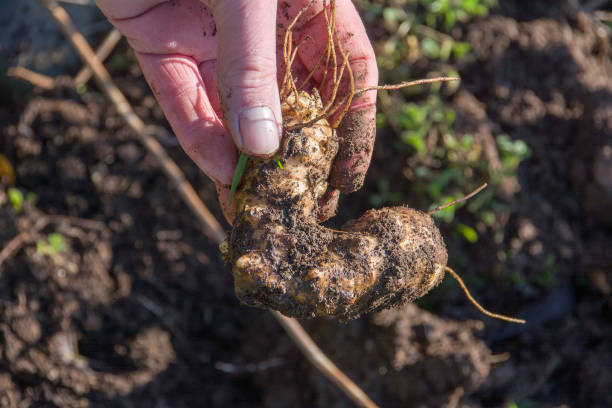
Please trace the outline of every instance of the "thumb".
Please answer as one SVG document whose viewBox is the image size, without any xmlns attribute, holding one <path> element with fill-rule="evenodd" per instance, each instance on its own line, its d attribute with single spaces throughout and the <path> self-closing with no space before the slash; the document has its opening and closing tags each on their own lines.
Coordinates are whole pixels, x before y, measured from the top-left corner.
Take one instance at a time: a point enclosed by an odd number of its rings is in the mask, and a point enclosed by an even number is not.
<svg viewBox="0 0 612 408">
<path fill-rule="evenodd" d="M 272 155 L 278 149 L 282 131 L 282 120 L 277 79 L 276 46 L 276 18 L 277 0 L 208 0 L 217 26 L 219 48 L 217 66 L 218 90 L 227 130 L 240 150 L 250 155 L 266 157 Z"/>
</svg>

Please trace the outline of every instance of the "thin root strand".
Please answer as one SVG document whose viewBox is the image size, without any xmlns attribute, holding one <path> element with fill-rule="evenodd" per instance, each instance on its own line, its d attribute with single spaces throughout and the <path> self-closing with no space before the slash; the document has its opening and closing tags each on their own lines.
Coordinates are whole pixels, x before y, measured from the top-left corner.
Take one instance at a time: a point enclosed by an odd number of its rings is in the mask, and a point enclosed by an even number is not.
<svg viewBox="0 0 612 408">
<path fill-rule="evenodd" d="M 461 79 L 457 77 L 437 77 L 435 78 L 429 78 L 403 82 L 397 84 L 389 85 L 380 85 L 374 86 L 358 89 L 355 93 L 355 97 L 357 97 L 364 93 L 368 91 L 375 90 L 395 90 L 408 87 L 425 84 L 429 84 L 441 82 L 447 82 L 459 80 Z"/>
<path fill-rule="evenodd" d="M 445 204 L 439 206 L 425 213 L 428 215 L 431 215 L 437 212 L 447 208 L 456 204 L 467 200 L 479 193 L 481 191 L 489 185 L 487 183 L 483 183 L 481 186 L 467 195 L 461 198 L 457 199 Z"/>
<path fill-rule="evenodd" d="M 524 324 L 527 322 L 523 319 L 513 318 L 511 317 L 491 312 L 487 310 L 476 301 L 472 296 L 463 281 L 455 271 L 448 266 L 444 266 L 445 271 L 452 275 L 455 280 L 457 281 L 467 297 L 474 306 L 482 313 L 487 316 L 501 320 L 520 324 Z"/>
</svg>

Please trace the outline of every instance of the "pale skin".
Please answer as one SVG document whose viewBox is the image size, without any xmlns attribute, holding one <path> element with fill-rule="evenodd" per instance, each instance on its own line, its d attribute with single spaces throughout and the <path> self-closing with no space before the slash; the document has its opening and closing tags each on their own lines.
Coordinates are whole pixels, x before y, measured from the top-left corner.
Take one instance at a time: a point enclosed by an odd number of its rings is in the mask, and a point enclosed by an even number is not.
<svg viewBox="0 0 612 408">
<path fill-rule="evenodd" d="M 145 77 L 154 93 L 185 152 L 216 185 L 226 219 L 231 223 L 234 216 L 232 206 L 227 206 L 229 189 L 240 150 L 251 156 L 270 157 L 278 149 L 282 133 L 282 120 L 278 87 L 284 73 L 282 50 L 285 30 L 298 11 L 308 4 L 309 0 L 129 0 L 95 0 L 110 22 L 125 35 L 135 52 Z M 334 213 L 340 192 L 348 193 L 360 188 L 370 161 L 375 135 L 375 91 L 364 93 L 353 99 L 347 115 L 338 128 L 341 144 L 330 179 L 331 187 L 321 201 L 323 219 Z M 357 89 L 377 85 L 378 75 L 374 53 L 360 18 L 350 0 L 336 0 L 337 39 L 348 54 Z M 293 31 L 294 45 L 301 44 L 292 68 L 297 85 L 314 69 L 313 77 L 303 86 L 306 91 L 319 86 L 323 76 L 323 69 L 317 63 L 327 44 L 327 31 L 322 1 L 318 1 L 300 18 Z M 322 89 L 324 102 L 332 90 L 328 78 Z M 341 85 L 346 93 L 347 81 Z"/>
</svg>

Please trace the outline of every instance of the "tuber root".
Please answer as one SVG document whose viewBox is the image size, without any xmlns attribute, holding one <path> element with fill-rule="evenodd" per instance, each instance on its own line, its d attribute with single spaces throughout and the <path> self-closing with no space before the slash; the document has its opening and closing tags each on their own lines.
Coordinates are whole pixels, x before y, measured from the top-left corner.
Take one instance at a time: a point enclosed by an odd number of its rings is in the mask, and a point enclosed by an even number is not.
<svg viewBox="0 0 612 408">
<path fill-rule="evenodd" d="M 309 93 L 296 86 L 290 69 L 298 46 L 293 50 L 291 29 L 313 1 L 296 15 L 286 32 L 283 53 L 286 71 L 280 89 L 284 131 L 280 148 L 274 159 L 251 158 L 247 163 L 239 185 L 233 197 L 236 209 L 231 236 L 220 247 L 224 259 L 232 265 L 236 296 L 246 305 L 277 310 L 288 316 L 302 318 L 325 316 L 347 321 L 363 314 L 414 300 L 422 296 L 442 281 L 446 271 L 456 276 L 471 301 L 489 316 L 519 322 L 519 320 L 488 312 L 475 302 L 455 272 L 446 266 L 447 252 L 443 239 L 430 214 L 406 207 L 395 207 L 369 210 L 358 219 L 349 221 L 339 232 L 318 224 L 319 201 L 327 190 L 332 163 L 338 150 L 339 142 L 336 129 L 355 95 L 375 89 L 392 89 L 424 83 L 452 80 L 457 78 L 437 78 L 355 90 L 353 74 L 346 54 L 335 37 L 335 3 L 331 0 L 329 9 L 323 6 L 328 30 L 328 44 L 323 60 L 326 76 L 332 82 L 333 90 L 328 101 L 324 104 L 316 88 Z M 338 98 L 338 87 L 345 73 L 348 74 L 350 90 L 343 98 Z M 332 115 L 338 116 L 332 124 L 327 119 Z M 338 69 L 337 52 L 343 57 Z"/>
<path fill-rule="evenodd" d="M 296 128 L 284 132 L 281 148 L 277 154 L 283 164 L 281 170 L 273 159 L 251 159 L 247 165 L 239 188 L 234 197 L 237 213 L 229 243 L 224 245 L 226 258 L 232 263 L 237 298 L 247 305 L 277 310 L 286 315 L 296 317 L 330 316 L 344 320 L 354 318 L 364 313 L 413 300 L 423 295 L 442 280 L 447 259 L 446 249 L 440 233 L 429 215 L 407 207 L 395 207 L 368 211 L 358 219 L 349 222 L 338 232 L 318 224 L 317 218 L 318 202 L 327 189 L 332 162 L 338 150 L 338 140 L 335 129 L 323 118 L 308 126 L 294 126 L 312 121 L 320 115 L 323 104 L 316 91 L 311 95 L 301 90 L 296 99 L 293 93 L 282 102 L 285 129 Z"/>
</svg>

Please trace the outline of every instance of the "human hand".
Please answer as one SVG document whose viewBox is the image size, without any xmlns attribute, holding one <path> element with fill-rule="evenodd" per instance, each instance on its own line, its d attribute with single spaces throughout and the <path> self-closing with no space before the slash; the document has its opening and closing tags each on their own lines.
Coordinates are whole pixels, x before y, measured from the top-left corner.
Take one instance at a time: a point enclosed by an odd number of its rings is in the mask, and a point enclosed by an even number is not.
<svg viewBox="0 0 612 408">
<path fill-rule="evenodd" d="M 267 157 L 275 153 L 280 143 L 282 127 L 278 82 L 284 71 L 282 48 L 285 30 L 298 12 L 308 4 L 307 0 L 209 0 L 95 0 L 107 17 L 126 37 L 133 48 L 146 78 L 184 150 L 203 172 L 215 182 L 225 216 L 231 224 L 233 217 L 233 208 L 225 208 L 237 159 L 236 147 L 249 155 Z M 320 203 L 320 217 L 325 220 L 335 212 L 340 191 L 347 193 L 361 188 L 370 160 L 375 136 L 375 92 L 371 91 L 354 98 L 347 114 L 338 129 L 340 149 L 333 166 L 329 190 Z M 359 16 L 350 0 L 336 0 L 336 37 L 348 54 L 357 89 L 377 85 L 378 75 L 374 53 Z M 293 31 L 294 45 L 309 36 L 302 44 L 292 68 L 297 83 L 308 76 L 327 46 L 327 31 L 322 1 L 318 1 L 300 18 Z M 318 86 L 323 76 L 323 68 L 318 68 L 304 89 Z M 321 93 L 324 101 L 331 95 L 331 87 L 325 87 Z"/>
</svg>

